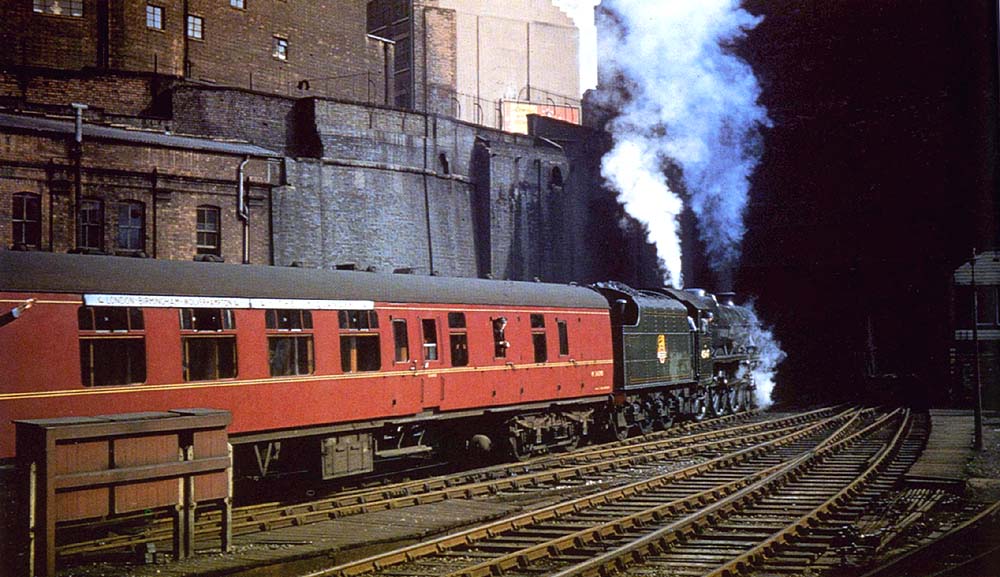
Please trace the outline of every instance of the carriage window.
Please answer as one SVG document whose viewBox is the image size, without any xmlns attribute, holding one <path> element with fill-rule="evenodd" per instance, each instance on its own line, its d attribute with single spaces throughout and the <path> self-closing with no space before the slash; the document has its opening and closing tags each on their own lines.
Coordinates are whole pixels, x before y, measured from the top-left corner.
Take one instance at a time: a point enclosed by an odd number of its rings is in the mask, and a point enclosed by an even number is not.
<svg viewBox="0 0 1000 577">
<path fill-rule="evenodd" d="M 270 376 L 304 375 L 313 374 L 314 367 L 313 336 L 295 336 L 291 337 L 279 336 L 272 336 L 268 337 Z"/>
<path fill-rule="evenodd" d="M 422 319 L 423 345 L 424 360 L 438 360 L 436 327 L 436 321 L 433 319 Z"/>
<path fill-rule="evenodd" d="M 534 353 L 534 363 L 543 363 L 547 361 L 547 357 L 546 334 L 544 328 L 544 315 L 540 314 L 531 314 L 530 318 L 530 322 L 532 330 L 532 338 Z"/>
<path fill-rule="evenodd" d="M 559 341 L 559 355 L 569 355 L 568 328 L 567 322 L 561 320 L 557 322 Z"/>
<path fill-rule="evenodd" d="M 494 341 L 494 354 L 495 358 L 505 358 L 510 345 L 508 341 L 506 340 L 505 331 L 508 321 L 505 317 L 500 317 L 492 320 L 492 325 Z"/>
<path fill-rule="evenodd" d="M 311 311 L 307 310 L 286 310 L 270 309 L 266 311 L 266 325 L 267 329 L 287 331 L 299 331 L 305 329 L 312 329 L 312 322 Z"/>
<path fill-rule="evenodd" d="M 232 309 L 199 308 L 195 309 L 180 309 L 180 329 L 191 332 L 182 338 L 184 380 L 193 381 L 233 378 L 237 375 L 236 348 L 235 334 L 209 337 L 195 334 L 201 332 L 211 332 L 218 333 L 235 330 L 235 319 Z"/>
<path fill-rule="evenodd" d="M 464 313 L 458 312 L 452 312 L 448 314 L 449 334 L 449 340 L 452 366 L 467 366 L 469 361 L 468 338 L 465 330 L 466 326 Z"/>
<path fill-rule="evenodd" d="M 378 335 L 359 335 L 345 336 L 341 335 L 341 360 L 343 373 L 352 372 L 375 371 L 379 370 L 381 366 L 379 340 Z"/>
<path fill-rule="evenodd" d="M 378 329 L 378 320 L 376 311 L 372 310 L 341 310 L 339 313 L 339 325 L 340 329 L 362 330 Z"/>
<path fill-rule="evenodd" d="M 191 336 L 182 338 L 184 357 L 184 380 L 189 381 L 214 380 L 235 377 L 237 373 L 236 352 L 236 341 L 235 336 L 213 337 Z"/>
<path fill-rule="evenodd" d="M 144 329 L 142 312 L 140 308 L 126 307 L 85 307 L 78 308 L 78 322 L 80 331 L 117 332 L 126 332 L 130 330 L 135 331 Z"/>
<path fill-rule="evenodd" d="M 231 330 L 235 329 L 235 322 L 232 309 L 180 309 L 180 321 L 182 330 L 206 331 L 214 331 Z"/>
<path fill-rule="evenodd" d="M 407 327 L 406 320 L 402 319 L 396 319 L 392 321 L 395 350 L 395 362 L 405 362 L 410 360 L 408 342 Z"/>
<path fill-rule="evenodd" d="M 288 332 L 312 331 L 312 322 L 311 311 L 292 309 L 268 309 L 265 313 L 266 327 L 268 331 L 268 357 L 271 376 L 283 376 L 312 374 L 315 366 L 313 336 L 307 333 L 300 336 L 287 336 Z"/>
<path fill-rule="evenodd" d="M 145 339 L 143 333 L 144 327 L 141 309 L 121 307 L 79 307 L 78 312 L 78 321 L 80 333 L 80 353 L 82 382 L 84 386 L 111 386 L 145 382 L 146 377 Z"/>
</svg>

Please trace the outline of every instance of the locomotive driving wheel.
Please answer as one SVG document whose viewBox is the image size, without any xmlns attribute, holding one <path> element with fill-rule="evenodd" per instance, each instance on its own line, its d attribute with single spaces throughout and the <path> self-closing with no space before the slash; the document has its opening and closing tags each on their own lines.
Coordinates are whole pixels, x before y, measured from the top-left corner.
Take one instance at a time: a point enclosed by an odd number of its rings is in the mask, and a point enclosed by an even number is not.
<svg viewBox="0 0 1000 577">
<path fill-rule="evenodd" d="M 692 419 L 697 422 L 703 421 L 706 417 L 708 413 L 708 405 L 704 395 L 699 395 L 694 399 L 692 407 Z"/>
<path fill-rule="evenodd" d="M 709 394 L 709 402 L 712 416 L 721 416 L 726 414 L 726 393 L 719 391 L 711 391 Z"/>
<path fill-rule="evenodd" d="M 727 392 L 727 398 L 728 412 L 733 413 L 737 413 L 743 411 L 743 389 L 731 388 Z"/>
</svg>

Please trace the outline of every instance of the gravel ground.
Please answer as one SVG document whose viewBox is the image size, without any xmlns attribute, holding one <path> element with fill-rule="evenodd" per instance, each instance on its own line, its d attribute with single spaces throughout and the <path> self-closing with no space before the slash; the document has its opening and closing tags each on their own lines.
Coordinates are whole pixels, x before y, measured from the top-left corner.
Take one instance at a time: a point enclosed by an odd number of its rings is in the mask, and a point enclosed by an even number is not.
<svg viewBox="0 0 1000 577">
<path fill-rule="evenodd" d="M 968 464 L 967 471 L 971 477 L 967 485 L 967 497 L 970 501 L 979 502 L 994 502 L 1000 499 L 1000 414 L 993 412 L 988 412 L 984 414 L 983 425 L 983 450 Z"/>
</svg>

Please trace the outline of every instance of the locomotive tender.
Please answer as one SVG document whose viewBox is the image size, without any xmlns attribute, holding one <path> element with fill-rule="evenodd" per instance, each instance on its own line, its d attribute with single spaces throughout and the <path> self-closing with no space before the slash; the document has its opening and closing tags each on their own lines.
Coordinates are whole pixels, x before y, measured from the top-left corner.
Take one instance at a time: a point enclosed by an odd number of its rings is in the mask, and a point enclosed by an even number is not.
<svg viewBox="0 0 1000 577">
<path fill-rule="evenodd" d="M 589 287 L 538 283 L 26 252 L 0 251 L 0 315 L 7 313 L 7 324 L 0 324 L 0 461 L 14 457 L 14 420 L 154 411 L 196 406 L 226 409 L 233 414 L 230 436 L 238 476 L 267 477 L 308 470 L 327 479 L 371 472 L 383 460 L 424 453 L 449 454 L 467 449 L 504 450 L 519 458 L 606 435 L 620 437 L 668 425 L 677 417 L 700 418 L 748 409 L 752 400 L 754 352 L 746 311 L 702 293 L 666 288 L 640 291 L 619 283 L 602 283 Z"/>
</svg>

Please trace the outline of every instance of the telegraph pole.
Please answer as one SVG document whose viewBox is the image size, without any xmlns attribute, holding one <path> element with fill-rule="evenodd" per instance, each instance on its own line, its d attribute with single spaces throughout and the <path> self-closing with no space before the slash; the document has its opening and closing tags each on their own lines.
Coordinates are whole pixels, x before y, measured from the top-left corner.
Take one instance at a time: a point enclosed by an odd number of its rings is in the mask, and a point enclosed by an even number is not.
<svg viewBox="0 0 1000 577">
<path fill-rule="evenodd" d="M 971 263 L 971 283 L 973 298 L 973 333 L 974 389 L 974 426 L 975 430 L 974 435 L 974 449 L 981 450 L 983 445 L 982 422 L 982 393 L 980 367 L 978 331 L 978 296 L 975 277 L 976 250 L 974 248 Z"/>
</svg>

